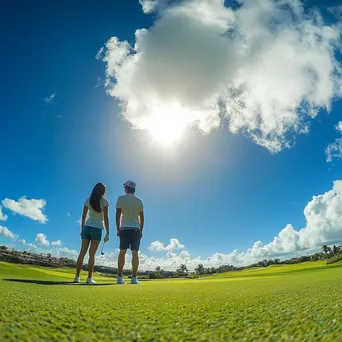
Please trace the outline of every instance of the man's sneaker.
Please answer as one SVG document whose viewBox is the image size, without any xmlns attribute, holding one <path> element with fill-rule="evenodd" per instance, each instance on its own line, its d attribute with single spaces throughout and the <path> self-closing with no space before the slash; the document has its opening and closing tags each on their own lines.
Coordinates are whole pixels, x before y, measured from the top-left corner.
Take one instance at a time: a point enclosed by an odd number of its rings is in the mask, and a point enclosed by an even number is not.
<svg viewBox="0 0 342 342">
<path fill-rule="evenodd" d="M 80 277 L 79 276 L 75 276 L 74 281 L 74 283 L 80 283 Z"/>
<path fill-rule="evenodd" d="M 125 282 L 122 276 L 118 276 L 117 279 L 117 284 L 124 284 Z"/>
<path fill-rule="evenodd" d="M 87 284 L 96 284 L 96 281 L 91 278 L 87 278 L 86 283 Z"/>
<path fill-rule="evenodd" d="M 136 277 L 132 277 L 131 280 L 131 282 L 129 283 L 134 284 L 140 284 L 138 279 Z"/>
</svg>

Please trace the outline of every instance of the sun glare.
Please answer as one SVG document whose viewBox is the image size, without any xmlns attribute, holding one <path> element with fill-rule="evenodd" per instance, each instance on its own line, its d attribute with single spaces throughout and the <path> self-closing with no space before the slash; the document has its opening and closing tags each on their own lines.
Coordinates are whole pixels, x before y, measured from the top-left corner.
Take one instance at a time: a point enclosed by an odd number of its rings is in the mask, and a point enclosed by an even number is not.
<svg viewBox="0 0 342 342">
<path fill-rule="evenodd" d="M 146 125 L 146 127 L 152 136 L 155 140 L 166 145 L 171 145 L 180 139 L 184 133 L 186 128 L 189 123 L 189 118 L 186 114 L 185 111 L 178 107 L 172 106 L 167 107 L 164 105 L 155 109 L 149 120 Z"/>
</svg>

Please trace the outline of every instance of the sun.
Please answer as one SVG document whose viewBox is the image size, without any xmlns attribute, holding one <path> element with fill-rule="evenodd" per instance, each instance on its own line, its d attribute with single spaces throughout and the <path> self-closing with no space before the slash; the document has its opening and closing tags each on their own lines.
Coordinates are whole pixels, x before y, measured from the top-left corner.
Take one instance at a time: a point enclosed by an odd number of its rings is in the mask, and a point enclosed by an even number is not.
<svg viewBox="0 0 342 342">
<path fill-rule="evenodd" d="M 154 109 L 152 114 L 149 118 L 146 124 L 147 129 L 155 140 L 165 145 L 172 145 L 176 142 L 180 140 L 189 124 L 189 117 L 184 109 L 182 109 L 178 106 L 172 105 L 161 105 Z"/>
</svg>

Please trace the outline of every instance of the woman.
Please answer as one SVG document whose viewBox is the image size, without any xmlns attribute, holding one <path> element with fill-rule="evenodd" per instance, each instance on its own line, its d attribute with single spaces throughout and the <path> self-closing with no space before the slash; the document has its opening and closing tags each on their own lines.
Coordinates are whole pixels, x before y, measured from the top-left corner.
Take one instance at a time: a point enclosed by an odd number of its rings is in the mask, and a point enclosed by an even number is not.
<svg viewBox="0 0 342 342">
<path fill-rule="evenodd" d="M 85 201 L 82 216 L 81 232 L 82 244 L 81 249 L 76 266 L 77 270 L 74 282 L 80 283 L 80 273 L 84 259 L 90 244 L 88 267 L 88 277 L 86 281 L 87 284 L 95 284 L 96 282 L 92 279 L 92 275 L 94 267 L 95 255 L 102 237 L 103 223 L 107 232 L 103 242 L 109 241 L 109 230 L 108 209 L 109 203 L 104 197 L 107 188 L 101 182 L 95 185 L 89 198 Z M 89 216 L 87 220 L 86 219 L 89 210 Z"/>
</svg>

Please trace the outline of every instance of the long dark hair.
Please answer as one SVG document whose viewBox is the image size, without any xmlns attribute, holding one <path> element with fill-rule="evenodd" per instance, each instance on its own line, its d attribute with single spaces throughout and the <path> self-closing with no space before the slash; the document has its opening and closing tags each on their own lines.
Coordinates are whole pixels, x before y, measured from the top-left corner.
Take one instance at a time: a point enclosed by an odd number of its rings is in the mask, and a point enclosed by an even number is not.
<svg viewBox="0 0 342 342">
<path fill-rule="evenodd" d="M 100 213 L 102 212 L 101 205 L 101 200 L 106 191 L 106 187 L 105 185 L 101 183 L 97 183 L 94 187 L 90 196 L 90 204 L 93 210 Z"/>
</svg>

